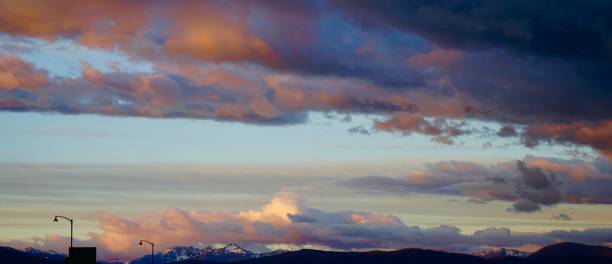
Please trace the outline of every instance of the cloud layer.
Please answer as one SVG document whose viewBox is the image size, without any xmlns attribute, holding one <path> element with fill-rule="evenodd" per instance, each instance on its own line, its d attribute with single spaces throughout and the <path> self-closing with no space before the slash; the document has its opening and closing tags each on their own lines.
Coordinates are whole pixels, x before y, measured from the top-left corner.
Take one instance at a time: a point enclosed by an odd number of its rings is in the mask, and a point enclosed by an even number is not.
<svg viewBox="0 0 612 264">
<path fill-rule="evenodd" d="M 95 218 L 98 223 L 100 232 L 90 234 L 90 240 L 76 241 L 81 245 L 95 245 L 100 247 L 101 258 L 116 257 L 133 257 L 138 255 L 137 240 L 144 239 L 157 242 L 158 249 L 178 245 L 187 245 L 235 242 L 245 245 L 262 245 L 279 244 L 297 246 L 308 245 L 342 250 L 389 249 L 409 247 L 420 247 L 468 252 L 482 246 L 517 247 L 532 245 L 540 246 L 562 241 L 573 241 L 594 244 L 603 244 L 612 242 L 612 229 L 591 229 L 567 231 L 554 231 L 542 233 L 530 233 L 512 232 L 509 228 L 491 227 L 477 231 L 472 234 L 463 234 L 460 229 L 452 226 L 441 226 L 430 228 L 406 225 L 397 216 L 355 211 L 325 211 L 306 206 L 301 200 L 290 194 L 285 193 L 275 197 L 260 209 L 237 212 L 219 211 L 185 211 L 174 208 L 166 209 L 159 217 L 147 218 L 126 218 L 104 212 L 98 212 Z M 1 244 L 20 247 L 31 246 L 50 248 L 63 252 L 69 240 L 63 237 L 52 235 L 45 238 L 37 238 L 32 242 L 5 242 Z"/>
<path fill-rule="evenodd" d="M 524 160 L 500 163 L 492 165 L 482 165 L 470 162 L 452 161 L 443 161 L 427 164 L 423 170 L 410 171 L 404 178 L 377 176 L 357 177 L 343 183 L 349 186 L 365 190 L 404 193 L 414 192 L 437 193 L 466 196 L 474 199 L 479 202 L 484 202 L 493 200 L 514 202 L 512 206 L 508 211 L 520 213 L 540 211 L 542 206 L 550 206 L 561 203 L 588 204 L 612 204 L 612 196 L 608 191 L 612 186 L 612 172 L 610 168 L 610 163 L 605 157 L 592 162 L 577 160 L 569 160 L 553 159 L 527 156 Z"/>
<path fill-rule="evenodd" d="M 33 39 L 48 42 L 67 40 L 76 45 L 119 53 L 133 60 L 151 64 L 154 70 L 148 73 L 108 71 L 102 72 L 84 64 L 80 78 L 51 78 L 43 71 L 11 54 L 2 54 L 0 67 L 7 68 L 0 77 L 0 109 L 11 111 L 32 111 L 161 117 L 201 118 L 263 124 L 292 124 L 306 122 L 309 111 L 332 111 L 352 113 L 378 113 L 388 118 L 372 125 L 374 130 L 424 134 L 441 143 L 452 143 L 455 137 L 474 133 L 458 126 L 464 121 L 483 120 L 525 128 L 501 131 L 500 136 L 520 136 L 526 146 L 542 143 L 586 145 L 610 157 L 610 114 L 612 95 L 607 87 L 612 84 L 610 66 L 612 54 L 608 44 L 612 32 L 607 14 L 612 5 L 604 2 L 583 3 L 578 7 L 566 1 L 552 5 L 523 1 L 501 4 L 454 1 L 420 2 L 391 1 L 383 6 L 361 1 L 294 1 L 280 5 L 266 1 L 251 3 L 217 2 L 177 2 L 155 1 L 140 3 L 97 1 L 76 5 L 69 1 L 28 1 L 0 1 L 0 33 L 18 43 Z"/>
</svg>

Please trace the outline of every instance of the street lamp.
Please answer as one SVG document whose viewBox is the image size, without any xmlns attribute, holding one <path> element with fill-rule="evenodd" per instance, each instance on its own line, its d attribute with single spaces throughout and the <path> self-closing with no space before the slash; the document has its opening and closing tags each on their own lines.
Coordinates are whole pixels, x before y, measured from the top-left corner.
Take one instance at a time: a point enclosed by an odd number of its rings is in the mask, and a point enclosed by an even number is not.
<svg viewBox="0 0 612 264">
<path fill-rule="evenodd" d="M 143 242 L 145 242 L 151 245 L 151 264 L 154 264 L 154 243 L 146 240 L 140 240 L 138 245 L 141 246 L 143 245 Z"/>
<path fill-rule="evenodd" d="M 73 219 L 68 218 L 64 216 L 55 216 L 53 222 L 58 223 L 58 217 L 61 218 L 68 220 L 70 223 L 71 229 L 71 233 L 70 246 L 72 249 L 73 245 Z"/>
</svg>

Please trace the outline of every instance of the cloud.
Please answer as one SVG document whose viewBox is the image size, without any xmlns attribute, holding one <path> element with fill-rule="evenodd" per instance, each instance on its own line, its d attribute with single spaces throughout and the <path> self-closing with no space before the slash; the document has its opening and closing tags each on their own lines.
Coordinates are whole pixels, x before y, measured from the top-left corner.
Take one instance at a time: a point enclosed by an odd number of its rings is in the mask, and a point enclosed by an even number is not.
<svg viewBox="0 0 612 264">
<path fill-rule="evenodd" d="M 558 215 L 553 215 L 552 219 L 564 221 L 571 221 L 574 219 L 568 215 L 563 213 L 559 213 Z"/>
<path fill-rule="evenodd" d="M 514 232 L 506 228 L 491 227 L 476 231 L 472 234 L 462 234 L 460 229 L 452 226 L 443 226 L 424 228 L 404 224 L 398 217 L 391 215 L 352 211 L 325 211 L 310 207 L 293 195 L 285 193 L 277 196 L 259 210 L 251 210 L 239 212 L 215 211 L 186 211 L 174 208 L 167 209 L 157 217 L 137 218 L 127 218 L 104 212 L 98 212 L 96 218 L 100 231 L 89 234 L 92 239 L 76 241 L 80 245 L 94 245 L 98 247 L 100 258 L 118 257 L 125 258 L 137 257 L 139 253 L 137 241 L 143 239 L 154 241 L 160 249 L 177 245 L 188 245 L 222 243 L 257 244 L 281 244 L 297 246 L 314 245 L 343 250 L 388 249 L 411 247 L 419 247 L 460 251 L 468 251 L 483 246 L 516 247 L 527 245 L 542 245 L 563 241 L 570 241 L 594 244 L 603 244 L 612 242 L 612 229 L 591 229 L 566 231 L 562 230 L 538 233 L 528 233 Z M 9 241 L 1 244 L 19 247 L 33 246 L 53 249 L 62 252 L 68 243 L 67 237 L 52 235 L 29 242 Z"/>
<path fill-rule="evenodd" d="M 562 199 L 561 194 L 558 188 L 559 183 L 557 181 L 555 176 L 544 173 L 540 168 L 534 167 L 531 168 L 526 166 L 525 162 L 519 161 L 517 163 L 517 167 L 520 172 L 521 179 L 516 186 L 518 195 L 524 199 L 523 208 L 528 212 L 534 208 L 534 205 L 551 205 L 559 203 Z"/>
<path fill-rule="evenodd" d="M 505 125 L 501 127 L 497 133 L 498 136 L 503 137 L 513 137 L 517 135 L 517 132 L 515 128 L 511 126 L 507 125 Z"/>
<path fill-rule="evenodd" d="M 256 60 L 266 64 L 275 64 L 273 52 L 266 42 L 246 27 L 246 22 L 238 17 L 246 16 L 248 10 L 239 5 L 208 2 L 191 2 L 181 5 L 159 1 L 144 3 L 125 3 L 93 0 L 85 4 L 76 6 L 69 1 L 60 1 L 50 4 L 44 1 L 29 0 L 16 3 L 5 1 L 0 2 L 0 12 L 3 18 L 0 31 L 14 35 L 41 38 L 52 41 L 62 38 L 75 40 L 88 47 L 110 49 L 116 48 L 142 58 L 158 58 L 156 54 L 161 51 L 168 55 L 186 58 L 191 57 L 198 59 L 214 61 L 243 61 Z M 228 17 L 234 13 L 235 17 Z"/>
<path fill-rule="evenodd" d="M 317 244 L 347 249 L 354 247 L 373 246 L 384 241 L 385 237 L 396 237 L 391 232 L 396 228 L 400 230 L 407 228 L 394 216 L 349 211 L 343 212 L 327 212 L 305 206 L 300 200 L 288 194 L 284 194 L 273 198 L 271 202 L 260 209 L 240 212 L 211 212 L 195 211 L 187 212 L 172 208 L 165 211 L 159 220 L 148 222 L 139 222 L 100 212 L 98 217 L 101 233 L 92 235 L 98 244 L 115 253 L 128 253 L 136 249 L 133 241 L 141 237 L 154 241 L 162 241 L 162 247 L 180 244 L 211 243 L 228 243 L 232 242 L 249 243 L 292 244 L 298 245 Z M 370 238 L 372 241 L 364 242 Z"/>
<path fill-rule="evenodd" d="M 463 129 L 462 124 L 474 121 L 489 121 L 504 124 L 497 137 L 520 137 L 529 147 L 543 142 L 589 146 L 610 158 L 610 67 L 611 50 L 606 43 L 612 34 L 605 19 L 611 4 L 601 2 L 586 3 L 577 7 L 564 3 L 553 5 L 523 1 L 500 4 L 449 1 L 413 3 L 394 1 L 382 6 L 359 2 L 325 1 L 298 1 L 281 5 L 265 1 L 241 4 L 230 2 L 181 2 L 151 1 L 146 3 L 93 1 L 75 7 L 71 1 L 56 1 L 52 4 L 45 1 L 0 1 L 0 30 L 14 48 L 27 41 L 29 50 L 8 49 L 22 55 L 61 39 L 73 46 L 99 49 L 152 65 L 149 73 L 100 71 L 84 63 L 80 77 L 51 78 L 42 70 L 11 55 L 3 56 L 3 74 L 0 78 L 0 106 L 1 110 L 71 113 L 93 113 L 118 116 L 140 116 L 166 118 L 200 118 L 260 124 L 288 125 L 307 122 L 308 112 L 375 113 L 385 116 L 374 125 L 374 129 L 406 135 L 413 133 L 425 134 L 437 142 L 452 143 L 456 137 L 478 132 Z"/>
<path fill-rule="evenodd" d="M 487 2 L 475 3 L 468 1 L 407 2 L 403 1 L 392 1 L 382 6 L 366 1 L 348 2 L 331 0 L 333 4 L 348 14 L 371 26 L 389 26 L 416 33 L 434 41 L 440 45 L 463 49 L 480 49 L 492 47 L 499 47 L 517 52 L 522 52 L 554 57 L 571 58 L 578 57 L 595 59 L 608 58 L 612 51 L 606 43 L 606 38 L 612 34 L 610 27 L 600 26 L 612 6 L 604 2 L 592 2 L 577 6 L 567 2 L 561 2 L 551 6 L 547 3 L 527 1 L 514 1 L 510 3 L 491 3 Z M 554 26 L 562 24 L 563 28 Z"/>
<path fill-rule="evenodd" d="M 347 131 L 352 134 L 370 135 L 371 133 L 370 131 L 362 126 L 352 126 L 354 127 L 350 127 Z"/>
<path fill-rule="evenodd" d="M 141 116 L 163 118 L 189 118 L 210 119 L 258 124 L 293 124 L 306 122 L 308 111 L 334 111 L 344 113 L 385 113 L 413 109 L 417 109 L 424 114 L 457 115 L 456 111 L 461 111 L 456 102 L 449 103 L 447 109 L 436 109 L 435 105 L 441 102 L 450 102 L 450 98 L 436 98 L 425 90 L 405 91 L 394 91 L 382 90 L 370 82 L 352 79 L 332 78 L 305 78 L 299 75 L 278 73 L 263 69 L 254 69 L 248 66 L 226 66 L 220 67 L 216 65 L 182 66 L 180 72 L 160 73 L 121 72 L 115 71 L 103 72 L 86 63 L 82 63 L 82 77 L 68 78 L 48 78 L 48 84 L 43 88 L 35 91 L 15 89 L 0 92 L 0 102 L 3 110 L 56 112 L 68 114 L 91 113 L 118 116 Z"/>
<path fill-rule="evenodd" d="M 230 62 L 259 64 L 274 69 L 329 75 L 354 76 L 367 75 L 379 82 L 411 84 L 415 82 L 387 75 L 373 64 L 356 57 L 362 42 L 346 45 L 347 49 L 332 50 L 322 38 L 334 38 L 338 41 L 342 41 L 343 34 L 334 34 L 324 29 L 348 31 L 362 39 L 368 38 L 381 42 L 381 37 L 347 25 L 341 28 L 337 26 L 319 28 L 323 7 L 313 2 L 299 2 L 280 5 L 263 1 L 252 3 L 184 2 L 179 4 L 174 2 L 152 1 L 145 3 L 121 3 L 95 0 L 83 5 L 75 6 L 69 1 L 59 1 L 51 5 L 44 1 L 28 0 L 15 3 L 6 1 L 0 2 L 1 32 L 17 36 L 33 37 L 53 41 L 60 39 L 72 39 L 84 46 L 111 50 L 118 49 L 131 57 L 161 63 L 168 61 L 184 63 Z M 411 54 L 412 52 L 395 43 L 378 62 L 390 61 L 395 52 Z M 405 66 L 389 66 L 385 71 L 400 75 Z M 96 15 L 84 15 L 94 11 Z M 297 33 L 294 28 L 302 28 Z"/>
<path fill-rule="evenodd" d="M 428 120 L 419 114 L 415 114 L 407 112 L 399 112 L 390 117 L 389 119 L 375 123 L 374 127 L 378 130 L 383 131 L 398 132 L 404 135 L 408 135 L 413 132 L 426 135 L 432 136 L 432 140 L 442 143 L 451 144 L 452 142 L 452 138 L 468 133 L 467 131 L 461 128 L 462 124 L 453 123 L 443 119 Z"/>
<path fill-rule="evenodd" d="M 479 204 L 486 204 L 487 202 L 488 201 L 484 201 L 476 198 L 470 198 L 465 201 L 466 203 Z"/>
<path fill-rule="evenodd" d="M 507 211 L 511 212 L 520 213 L 530 213 L 542 211 L 540 205 L 536 203 L 529 200 L 519 200 L 519 201 L 512 204 L 512 207 L 507 209 Z"/>
<path fill-rule="evenodd" d="M 4 52 L 0 52 L 0 89 L 10 90 L 19 88 L 30 89 L 34 89 L 43 87 L 48 83 L 47 78 L 47 73 L 43 70 L 36 69 L 33 63 L 24 61 L 19 57 L 9 53 Z"/>
<path fill-rule="evenodd" d="M 282 111 L 275 106 L 262 94 L 246 94 L 220 86 L 214 84 L 201 86 L 179 76 L 153 73 L 131 73 L 115 72 L 103 73 L 87 64 L 83 64 L 83 78 L 57 78 L 51 79 L 46 87 L 35 91 L 17 90 L 0 91 L 0 101 L 6 110 L 56 112 L 68 114 L 89 113 L 118 116 L 143 116 L 165 118 L 200 118 L 263 124 L 282 124 L 303 123 L 306 117 L 302 111 Z M 216 79 L 215 72 L 211 72 L 207 77 Z M 6 102 L 15 102 L 10 105 Z"/>
<path fill-rule="evenodd" d="M 443 161 L 427 164 L 423 170 L 410 171 L 405 177 L 370 176 L 354 178 L 341 183 L 350 187 L 374 191 L 397 193 L 408 193 L 412 192 L 435 193 L 464 196 L 482 201 L 489 201 L 494 200 L 512 202 L 512 207 L 507 211 L 519 213 L 523 212 L 528 213 L 540 211 L 542 206 L 550 206 L 562 203 L 589 204 L 612 204 L 612 196 L 604 190 L 612 186 L 612 176 L 606 166 L 610 163 L 604 158 L 591 163 L 578 160 L 551 159 L 528 156 L 521 161 L 505 162 L 492 165 L 481 165 L 476 163 L 455 161 Z"/>
<path fill-rule="evenodd" d="M 455 50 L 446 50 L 437 48 L 428 53 L 419 53 L 412 56 L 408 59 L 408 64 L 414 67 L 420 68 L 437 67 L 447 67 L 452 66 L 460 61 L 462 57 L 461 51 Z"/>
<path fill-rule="evenodd" d="M 567 143 L 590 146 L 609 157 L 610 130 L 605 128 L 610 121 L 610 94 L 607 89 L 612 82 L 611 75 L 612 49 L 606 44 L 612 33 L 612 26 L 604 19 L 612 7 L 608 2 L 591 2 L 576 6 L 568 2 L 552 4 L 528 1 L 516 1 L 501 4 L 488 2 L 454 1 L 420 2 L 391 1 L 383 6 L 361 1 L 353 2 L 329 1 L 353 20 L 367 28 L 398 30 L 419 35 L 438 46 L 427 58 L 442 60 L 457 57 L 444 51 L 458 51 L 461 55 L 461 67 L 452 67 L 442 72 L 451 80 L 456 88 L 480 103 L 481 108 L 489 110 L 491 119 L 503 122 L 510 121 L 534 126 L 526 132 L 530 143 L 543 142 Z M 579 138 L 571 131 L 583 126 L 598 131 L 601 138 Z M 551 127 L 569 127 L 565 130 L 543 132 L 542 122 Z M 500 131 L 499 136 L 515 136 L 511 129 Z M 411 57 L 415 61 L 426 54 L 422 53 Z"/>
<path fill-rule="evenodd" d="M 279 67 L 282 61 L 267 41 L 251 30 L 247 25 L 246 19 L 249 13 L 248 7 L 227 3 L 204 2 L 198 3 L 194 2 L 186 5 L 178 5 L 170 3 L 161 4 L 162 8 L 166 8 L 166 12 L 159 14 L 165 16 L 170 28 L 175 29 L 169 32 L 164 32 L 162 49 L 171 56 L 177 56 L 189 59 L 220 62 L 226 61 L 255 61 L 273 67 Z"/>
<path fill-rule="evenodd" d="M 544 142 L 553 143 L 587 145 L 599 151 L 610 159 L 612 159 L 612 121 L 603 121 L 605 122 L 591 123 L 578 122 L 566 124 L 541 124 L 529 126 L 526 131 L 522 136 L 522 141 L 529 146 L 534 146 Z"/>
</svg>

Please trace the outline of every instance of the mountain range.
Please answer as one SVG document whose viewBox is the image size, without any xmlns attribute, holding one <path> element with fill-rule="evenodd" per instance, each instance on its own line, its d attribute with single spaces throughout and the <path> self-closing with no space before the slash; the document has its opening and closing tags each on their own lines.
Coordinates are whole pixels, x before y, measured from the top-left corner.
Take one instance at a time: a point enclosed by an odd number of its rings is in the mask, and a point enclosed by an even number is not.
<svg viewBox="0 0 612 264">
<path fill-rule="evenodd" d="M 283 263 L 300 264 L 321 264 L 344 263 L 359 264 L 382 263 L 389 264 L 422 263 L 435 264 L 439 263 L 466 264 L 547 264 L 551 263 L 560 264 L 612 264 L 612 249 L 607 247 L 586 245 L 566 242 L 550 245 L 526 256 L 519 251 L 506 250 L 500 251 L 501 255 L 489 258 L 472 255 L 420 249 L 406 249 L 391 251 L 345 252 L 323 251 L 305 249 L 267 257 L 249 259 L 235 262 L 237 264 L 279 264 Z M 206 262 L 184 261 L 176 264 L 202 264 Z"/>
<path fill-rule="evenodd" d="M 51 264 L 62 264 L 66 262 L 63 259 L 47 258 L 44 257 L 48 255 L 46 252 L 32 249 L 23 251 L 8 247 L 0 247 L 0 263 L 30 264 L 36 264 L 40 263 Z"/>
<path fill-rule="evenodd" d="M 484 249 L 472 254 L 475 256 L 481 257 L 487 259 L 503 258 L 508 257 L 515 257 L 522 258 L 527 257 L 531 254 L 530 253 L 513 249 L 501 248 L 497 249 Z"/>
<path fill-rule="evenodd" d="M 66 255 L 57 252 L 52 250 L 46 251 L 30 247 L 29 247 L 23 250 L 23 252 L 32 257 L 43 260 L 48 260 L 52 261 L 61 262 L 65 261 Z"/>
<path fill-rule="evenodd" d="M 221 247 L 214 247 L 210 246 L 201 249 L 194 247 L 173 247 L 155 255 L 155 263 L 168 263 L 189 260 L 196 260 L 216 262 L 234 262 L 242 260 L 264 257 L 285 253 L 286 251 L 282 250 L 278 250 L 261 253 L 255 253 L 245 249 L 235 244 L 231 243 Z M 149 264 L 151 255 L 148 255 L 131 261 L 132 264 Z"/>
<path fill-rule="evenodd" d="M 612 249 L 607 247 L 595 246 L 573 243 L 558 243 L 543 248 L 531 254 L 509 249 L 486 250 L 471 254 L 450 253 L 446 252 L 422 249 L 405 249 L 389 251 L 348 252 L 326 251 L 306 249 L 295 251 L 276 251 L 259 254 L 246 250 L 235 244 L 229 244 L 219 248 L 208 247 L 201 249 L 193 247 L 173 247 L 155 255 L 155 263 L 194 264 L 232 263 L 241 264 L 278 264 L 282 263 L 305 264 L 351 263 L 355 264 L 378 263 L 424 263 L 433 264 L 437 263 L 470 264 L 543 264 L 551 263 L 560 264 L 576 263 L 581 264 L 607 264 L 612 263 Z M 29 248 L 23 251 L 6 247 L 0 247 L 0 263 L 8 263 L 31 264 L 40 263 L 57 264 L 64 263 L 63 259 L 64 255 L 51 251 L 45 251 Z M 130 261 L 134 264 L 150 264 L 150 255 Z"/>
</svg>

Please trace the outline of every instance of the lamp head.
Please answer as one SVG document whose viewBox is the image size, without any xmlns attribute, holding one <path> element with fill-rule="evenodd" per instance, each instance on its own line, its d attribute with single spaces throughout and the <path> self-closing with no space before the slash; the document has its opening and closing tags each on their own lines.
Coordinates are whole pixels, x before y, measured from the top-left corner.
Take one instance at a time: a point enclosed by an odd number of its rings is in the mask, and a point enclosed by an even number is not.
<svg viewBox="0 0 612 264">
<path fill-rule="evenodd" d="M 56 217 L 55 215 L 53 222 L 56 222 L 57 224 L 58 220 L 57 215 Z"/>
</svg>

